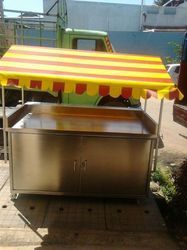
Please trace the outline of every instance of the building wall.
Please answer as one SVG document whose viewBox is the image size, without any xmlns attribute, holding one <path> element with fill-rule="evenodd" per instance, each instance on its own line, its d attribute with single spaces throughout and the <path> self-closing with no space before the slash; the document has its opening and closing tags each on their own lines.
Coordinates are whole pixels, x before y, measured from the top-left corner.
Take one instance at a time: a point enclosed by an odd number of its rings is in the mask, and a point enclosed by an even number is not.
<svg viewBox="0 0 187 250">
<path fill-rule="evenodd" d="M 106 3 L 90 1 L 72 0 L 67 0 L 69 27 L 74 28 L 87 29 L 109 31 L 139 31 L 142 23 L 145 26 L 158 27 L 176 27 L 187 26 L 187 2 L 177 7 L 160 7 L 152 5 L 145 5 L 141 14 L 141 6 L 139 5 L 124 4 L 112 3 Z M 43 0 L 44 6 L 44 12 L 50 9 L 50 7 L 54 4 L 55 0 Z M 56 6 L 51 13 L 56 13 Z"/>
<path fill-rule="evenodd" d="M 116 50 L 120 52 L 132 53 L 147 54 L 161 56 L 163 59 L 168 56 L 175 57 L 175 54 L 173 48 L 169 43 L 171 42 L 181 44 L 184 37 L 184 32 L 139 32 L 140 22 L 140 5 L 111 4 L 105 3 L 98 3 L 68 0 L 67 2 L 68 6 L 68 11 L 69 27 L 73 28 L 101 30 L 108 31 L 111 40 Z M 170 7 L 162 8 L 164 7 L 148 6 L 144 6 L 143 13 L 147 15 L 145 19 L 143 14 L 142 24 L 166 26 L 167 25 L 176 24 L 177 26 L 187 24 L 187 7 L 184 3 L 184 7 L 180 6 L 176 8 Z M 47 11 L 51 7 L 55 0 L 44 0 L 44 11 Z M 55 13 L 55 8 L 52 13 Z"/>
<path fill-rule="evenodd" d="M 85 29 L 97 30 L 110 31 L 138 31 L 140 23 L 140 5 L 120 4 L 104 3 L 67 0 L 68 16 L 68 27 L 74 28 Z M 55 0 L 43 0 L 44 12 L 47 12 L 53 4 L 54 4 Z M 57 10 L 56 6 L 51 12 L 51 14 L 55 14 Z"/>
<path fill-rule="evenodd" d="M 75 28 L 88 29 L 108 31 L 139 31 L 140 10 L 140 6 L 136 5 L 124 4 L 100 3 L 97 2 L 93 3 L 94 2 L 69 1 L 68 9 L 69 19 L 69 27 Z"/>
<path fill-rule="evenodd" d="M 187 7 L 185 3 L 184 6 L 185 7 L 180 6 L 176 7 L 165 7 L 149 6 L 145 6 L 144 9 L 144 13 L 143 24 L 148 26 L 157 27 L 166 27 L 171 28 L 187 26 Z"/>
<path fill-rule="evenodd" d="M 142 54 L 153 55 L 162 57 L 163 61 L 165 61 L 165 58 L 168 57 L 175 58 L 175 52 L 173 47 L 172 44 L 175 43 L 182 45 L 182 42 L 184 38 L 184 33 L 182 32 L 109 32 L 109 35 L 111 40 L 114 47 L 117 52 Z"/>
</svg>

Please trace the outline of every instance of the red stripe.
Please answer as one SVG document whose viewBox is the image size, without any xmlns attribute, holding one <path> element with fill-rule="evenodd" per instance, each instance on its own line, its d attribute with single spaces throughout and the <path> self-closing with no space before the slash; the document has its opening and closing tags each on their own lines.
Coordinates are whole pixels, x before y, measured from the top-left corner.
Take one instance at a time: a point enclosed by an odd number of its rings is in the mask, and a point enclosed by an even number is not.
<svg viewBox="0 0 187 250">
<path fill-rule="evenodd" d="M 59 52 L 61 53 L 65 51 L 66 52 L 72 52 L 72 49 L 62 48 L 46 47 L 37 46 L 21 45 L 13 45 L 13 47 L 9 47 L 11 48 L 7 51 L 18 51 L 20 47 L 21 48 L 31 49 L 35 48 L 37 52 L 38 50 L 46 52 L 46 50 L 55 52 L 59 54 Z M 157 56 L 153 56 L 138 54 L 126 54 L 115 52 L 114 55 L 120 55 L 126 56 L 124 55 L 133 56 L 140 56 L 146 58 L 160 58 Z M 87 51 L 90 54 L 99 54 L 100 56 L 105 55 L 106 55 L 106 52 L 98 51 Z M 85 52 L 85 51 L 76 49 L 74 53 L 74 54 L 78 54 L 80 52 Z M 21 49 L 22 53 L 24 53 L 23 49 L 22 51 Z"/>
<path fill-rule="evenodd" d="M 122 96 L 126 99 L 130 98 L 132 94 L 132 88 L 127 88 L 123 87 L 121 93 Z"/>
<path fill-rule="evenodd" d="M 100 85 L 99 88 L 99 94 L 100 96 L 104 96 L 109 95 L 110 88 L 108 87 L 110 86 L 106 86 Z"/>
<path fill-rule="evenodd" d="M 115 75 L 117 76 L 107 75 L 101 75 L 82 73 L 76 73 L 63 71 L 47 70 L 31 69 L 27 68 L 9 67 L 4 66 L 0 66 L 0 70 L 11 72 L 27 73 L 42 74 L 46 75 L 51 74 L 57 75 L 62 77 L 65 76 L 63 75 L 73 77 L 71 76 L 85 78 L 91 77 L 89 78 L 96 78 L 116 80 L 124 80 L 122 81 L 128 80 L 142 82 L 142 83 L 146 81 L 146 82 L 157 83 L 172 83 L 171 79 L 163 79 L 155 78 L 143 77 L 125 76 L 121 76 Z"/>
<path fill-rule="evenodd" d="M 31 80 L 30 83 L 30 88 L 34 88 L 41 89 L 42 83 L 42 81 Z"/>
<path fill-rule="evenodd" d="M 125 62 L 140 63 L 146 63 L 151 64 L 162 65 L 162 63 L 157 61 L 156 62 L 152 61 L 140 60 L 117 58 L 113 57 L 115 58 L 96 57 L 91 56 L 79 55 L 74 55 L 66 54 L 55 52 L 51 53 L 40 51 L 41 52 L 29 51 L 24 51 L 15 49 L 11 49 L 7 52 L 15 53 L 16 54 L 29 55 L 42 56 L 53 57 L 68 58 L 79 59 L 84 60 L 84 59 L 88 60 L 105 61 Z M 6 53 L 5 56 L 4 58 L 6 58 Z"/>
<path fill-rule="evenodd" d="M 169 93 L 169 100 L 173 100 L 174 99 L 179 98 L 179 93 L 177 89 L 173 90 L 172 89 Z"/>
<path fill-rule="evenodd" d="M 85 84 L 76 84 L 76 93 L 78 94 L 82 94 L 86 91 L 87 87 L 87 85 Z"/>
<path fill-rule="evenodd" d="M 30 59 L 14 58 L 2 58 L 1 61 L 8 62 L 16 62 L 37 64 L 50 65 L 66 67 L 85 68 L 97 69 L 116 70 L 120 70 L 140 72 L 145 72 L 162 73 L 166 73 L 166 70 L 164 69 L 158 69 L 140 68 L 133 67 L 117 66 L 113 66 L 95 65 L 90 65 L 77 63 L 59 62 L 50 61 Z"/>
<path fill-rule="evenodd" d="M 19 80 L 17 79 L 9 78 L 7 81 L 8 86 L 9 85 L 13 85 L 18 86 L 19 82 Z"/>
<path fill-rule="evenodd" d="M 53 91 L 55 92 L 59 92 L 60 91 L 64 92 L 65 83 L 63 82 L 53 82 Z"/>
</svg>

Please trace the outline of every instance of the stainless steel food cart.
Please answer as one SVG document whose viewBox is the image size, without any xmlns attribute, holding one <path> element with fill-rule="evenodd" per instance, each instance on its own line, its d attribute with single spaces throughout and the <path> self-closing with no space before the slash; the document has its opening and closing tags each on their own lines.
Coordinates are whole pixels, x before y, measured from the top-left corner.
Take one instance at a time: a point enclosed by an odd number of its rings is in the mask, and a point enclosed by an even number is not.
<svg viewBox="0 0 187 250">
<path fill-rule="evenodd" d="M 59 105 L 36 104 L 26 104 L 22 107 L 9 119 L 9 123 L 12 124 L 8 130 L 9 134 L 10 157 L 11 173 L 11 190 L 12 194 L 21 193 L 63 194 L 80 195 L 135 197 L 146 196 L 148 192 L 149 180 L 153 151 L 153 147 L 156 137 L 156 123 L 141 110 L 110 109 L 106 108 L 76 107 L 59 106 Z"/>
<path fill-rule="evenodd" d="M 11 191 L 12 195 L 19 193 L 85 195 L 123 197 L 142 197 L 148 195 L 149 180 L 152 163 L 154 144 L 158 149 L 158 139 L 160 128 L 161 115 L 159 121 L 159 126 L 141 109 L 134 110 L 129 109 L 69 106 L 46 104 L 25 104 L 8 118 L 8 124 L 4 124 L 4 128 L 8 131 L 9 137 L 11 185 Z M 42 90 L 62 91 L 66 93 L 74 92 L 80 94 L 85 92 L 89 95 L 97 94 L 101 96 L 109 95 L 115 97 L 120 95 L 126 98 L 148 98 L 153 95 L 162 99 L 166 97 L 171 98 L 180 97 L 180 92 L 174 86 L 161 61 L 158 57 L 90 52 L 45 48 L 37 48 L 29 46 L 12 46 L 1 60 L 0 68 L 3 72 L 0 76 L 3 91 L 5 85 L 12 84 L 24 87 L 38 88 Z"/>
</svg>

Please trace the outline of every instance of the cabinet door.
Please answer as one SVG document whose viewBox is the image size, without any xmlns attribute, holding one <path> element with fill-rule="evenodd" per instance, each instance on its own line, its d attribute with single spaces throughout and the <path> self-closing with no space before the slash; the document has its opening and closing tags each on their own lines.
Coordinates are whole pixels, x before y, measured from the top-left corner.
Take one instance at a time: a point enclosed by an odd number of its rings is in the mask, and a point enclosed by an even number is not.
<svg viewBox="0 0 187 250">
<path fill-rule="evenodd" d="M 151 142 L 150 140 L 140 139 L 129 139 L 107 138 L 101 138 L 87 137 L 83 139 L 83 145 L 84 159 L 81 159 L 83 163 L 81 173 L 81 193 L 90 193 L 104 195 L 121 195 L 130 196 L 145 195 L 147 186 L 148 176 L 149 170 L 148 172 L 150 158 Z"/>
<path fill-rule="evenodd" d="M 79 168 L 78 151 L 80 147 L 80 141 L 79 137 L 73 136 L 66 136 L 59 134 L 32 134 L 12 133 L 10 139 L 11 137 L 12 165 L 12 173 L 13 189 L 20 190 L 42 191 L 49 192 L 77 192 L 79 183 Z"/>
</svg>

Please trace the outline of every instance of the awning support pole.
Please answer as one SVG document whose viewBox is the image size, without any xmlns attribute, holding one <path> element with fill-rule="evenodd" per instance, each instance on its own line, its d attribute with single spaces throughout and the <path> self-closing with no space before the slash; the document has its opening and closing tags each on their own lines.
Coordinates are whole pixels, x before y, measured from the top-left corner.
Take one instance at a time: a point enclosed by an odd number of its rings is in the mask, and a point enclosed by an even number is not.
<svg viewBox="0 0 187 250">
<path fill-rule="evenodd" d="M 159 117 L 157 131 L 157 137 L 155 151 L 154 163 L 153 170 L 154 171 L 156 170 L 158 157 L 158 151 L 160 136 L 161 125 L 163 110 L 164 98 L 162 98 L 161 101 L 160 106 Z"/>
<path fill-rule="evenodd" d="M 22 105 L 24 105 L 24 88 L 22 86 L 21 91 L 21 95 Z"/>
<path fill-rule="evenodd" d="M 144 112 L 146 112 L 147 108 L 147 99 L 145 99 L 144 106 Z"/>
<path fill-rule="evenodd" d="M 7 138 L 5 128 L 6 130 L 6 114 L 5 99 L 5 90 L 3 85 L 2 88 L 2 101 L 3 117 L 3 138 L 4 154 L 4 160 L 6 164 L 7 161 Z"/>
</svg>

